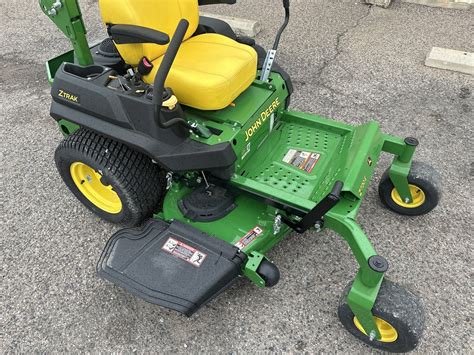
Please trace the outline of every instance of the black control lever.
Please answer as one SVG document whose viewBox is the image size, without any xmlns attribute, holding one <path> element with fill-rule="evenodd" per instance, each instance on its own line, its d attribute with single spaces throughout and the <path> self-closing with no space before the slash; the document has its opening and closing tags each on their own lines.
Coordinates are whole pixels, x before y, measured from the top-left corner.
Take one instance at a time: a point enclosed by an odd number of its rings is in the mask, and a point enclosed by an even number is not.
<svg viewBox="0 0 474 355">
<path fill-rule="evenodd" d="M 273 49 L 274 50 L 276 51 L 278 47 L 280 40 L 280 38 L 283 32 L 287 26 L 289 22 L 290 14 L 290 0 L 283 0 L 283 6 L 285 10 L 285 18 L 283 23 L 278 32 L 274 42 Z"/>
<path fill-rule="evenodd" d="M 181 117 L 177 117 L 164 121 L 160 113 L 163 102 L 163 95 L 165 82 L 175 58 L 178 52 L 189 25 L 188 21 L 182 18 L 178 24 L 178 25 L 164 56 L 156 75 L 154 79 L 153 90 L 154 94 L 153 95 L 154 113 L 155 119 L 162 128 L 169 128 L 177 124 L 181 124 L 196 134 L 207 139 L 212 133 L 204 126 L 196 123 L 191 124 Z"/>
<path fill-rule="evenodd" d="M 284 216 L 282 216 L 282 221 L 287 225 L 294 230 L 299 233 L 303 233 L 313 226 L 318 222 L 321 222 L 324 215 L 339 202 L 341 193 L 343 186 L 343 182 L 339 181 L 336 181 L 330 193 L 317 204 L 312 210 L 302 217 L 302 219 L 297 222 L 295 222 Z"/>
<path fill-rule="evenodd" d="M 179 23 L 168 47 L 155 77 L 153 87 L 153 99 L 155 118 L 160 126 L 164 128 L 168 128 L 176 124 L 183 124 L 188 126 L 188 122 L 182 118 L 174 118 L 164 122 L 161 118 L 160 112 L 163 102 L 163 98 L 162 94 L 164 90 L 165 81 L 168 75 L 172 65 L 189 25 L 188 21 L 182 18 Z"/>
</svg>

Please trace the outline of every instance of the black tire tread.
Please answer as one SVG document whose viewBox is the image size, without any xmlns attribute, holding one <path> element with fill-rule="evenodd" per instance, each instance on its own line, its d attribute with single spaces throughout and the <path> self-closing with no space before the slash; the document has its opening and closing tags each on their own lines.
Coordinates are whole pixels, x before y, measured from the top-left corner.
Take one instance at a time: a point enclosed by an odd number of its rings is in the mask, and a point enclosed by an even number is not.
<svg viewBox="0 0 474 355">
<path fill-rule="evenodd" d="M 351 288 L 352 284 L 347 285 L 343 292 L 339 302 L 338 315 L 341 322 L 348 331 L 357 338 L 370 346 L 386 351 L 398 353 L 401 352 L 407 352 L 413 349 L 418 345 L 423 333 L 425 316 L 423 306 L 420 299 L 414 294 L 403 287 L 384 278 L 377 298 L 372 310 L 373 314 L 391 323 L 397 330 L 399 334 L 399 338 L 393 343 L 386 343 L 375 340 L 370 341 L 369 337 L 358 330 L 353 323 L 353 314 L 347 302 L 347 297 Z"/>
<path fill-rule="evenodd" d="M 391 199 L 391 192 L 394 186 L 389 177 L 389 169 L 386 170 L 382 176 L 378 188 L 380 200 L 384 206 L 393 211 L 400 214 L 413 216 L 426 214 L 436 207 L 441 199 L 442 191 L 442 180 L 440 174 L 432 167 L 428 164 L 422 162 L 414 161 L 412 164 L 408 178 L 408 183 L 416 185 L 423 189 L 428 200 L 421 206 L 414 208 L 406 208 L 398 205 Z"/>
<path fill-rule="evenodd" d="M 131 210 L 131 214 L 127 215 L 119 224 L 130 226 L 139 224 L 154 212 L 159 205 L 162 196 L 165 180 L 163 171 L 146 156 L 129 148 L 123 144 L 89 130 L 81 128 L 62 141 L 56 150 L 56 163 L 60 172 L 59 161 L 63 152 L 68 151 L 76 152 L 95 161 L 97 165 L 106 168 L 104 175 L 113 175 L 115 180 L 119 182 L 119 187 L 126 200 L 131 202 L 128 206 Z"/>
</svg>

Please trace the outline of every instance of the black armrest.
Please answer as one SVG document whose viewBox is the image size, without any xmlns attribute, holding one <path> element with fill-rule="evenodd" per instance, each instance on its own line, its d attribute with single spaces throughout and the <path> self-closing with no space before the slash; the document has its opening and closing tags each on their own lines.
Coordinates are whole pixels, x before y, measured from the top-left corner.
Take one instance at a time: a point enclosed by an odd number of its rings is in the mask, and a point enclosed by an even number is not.
<svg viewBox="0 0 474 355">
<path fill-rule="evenodd" d="M 147 43 L 153 43 L 157 44 L 162 45 L 168 44 L 170 40 L 167 34 L 156 30 L 144 27 L 132 25 L 109 25 L 108 31 L 112 38 L 115 43 L 120 44 Z"/>
</svg>

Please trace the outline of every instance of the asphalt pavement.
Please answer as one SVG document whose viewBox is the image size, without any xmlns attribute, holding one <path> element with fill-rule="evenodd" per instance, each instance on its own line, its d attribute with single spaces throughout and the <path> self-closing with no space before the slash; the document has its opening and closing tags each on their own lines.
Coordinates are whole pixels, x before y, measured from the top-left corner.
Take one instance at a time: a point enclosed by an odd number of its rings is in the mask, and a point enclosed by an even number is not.
<svg viewBox="0 0 474 355">
<path fill-rule="evenodd" d="M 95 265 L 107 240 L 119 227 L 102 221 L 80 205 L 64 185 L 55 168 L 53 154 L 62 137 L 49 114 L 50 99 L 44 64 L 47 59 L 69 49 L 68 41 L 41 12 L 36 1 L 14 0 L 0 2 L 0 202 L 0 259 L 2 282 L 0 296 L 0 352 L 165 352 L 252 353 L 257 351 L 308 352 L 370 352 L 369 348 L 348 334 L 338 321 L 336 310 L 339 296 L 356 271 L 356 265 L 347 245 L 333 232 L 293 234 L 270 252 L 269 256 L 281 269 L 282 279 L 276 287 L 261 290 L 243 279 L 191 318 L 148 304 L 96 277 Z M 389 163 L 389 156 L 382 157 L 358 218 L 379 253 L 391 262 L 387 277 L 404 285 L 422 298 L 426 311 L 426 331 L 417 352 L 472 352 L 473 193 L 474 78 L 470 75 L 424 67 L 424 58 L 433 46 L 474 52 L 474 12 L 433 8 L 396 2 L 388 9 L 368 6 L 356 1 L 293 0 L 290 24 L 283 36 L 277 60 L 292 76 L 295 89 L 290 108 L 315 113 L 355 125 L 377 119 L 385 133 L 417 137 L 421 142 L 415 158 L 433 165 L 442 174 L 444 194 L 438 208 L 428 215 L 412 218 L 397 215 L 383 208 L 378 200 L 377 181 Z M 241 1 L 235 6 L 208 6 L 206 11 L 259 20 L 264 28 L 256 40 L 265 46 L 270 46 L 283 17 L 280 0 Z M 92 43 L 105 35 L 95 0 L 80 1 Z"/>
</svg>

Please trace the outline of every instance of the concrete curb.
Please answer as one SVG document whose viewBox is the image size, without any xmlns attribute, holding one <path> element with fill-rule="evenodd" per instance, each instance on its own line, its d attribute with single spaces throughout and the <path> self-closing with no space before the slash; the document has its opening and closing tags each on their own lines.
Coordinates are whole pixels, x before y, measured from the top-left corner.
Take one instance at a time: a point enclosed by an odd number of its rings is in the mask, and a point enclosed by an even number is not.
<svg viewBox="0 0 474 355">
<path fill-rule="evenodd" d="M 261 26 L 259 22 L 246 19 L 238 18 L 229 16 L 219 15 L 211 13 L 203 12 L 201 10 L 200 15 L 202 16 L 209 17 L 217 19 L 222 20 L 228 23 L 237 35 L 241 35 L 251 37 L 255 37 L 261 30 Z"/>
<path fill-rule="evenodd" d="M 387 7 L 391 4 L 391 0 L 365 0 L 365 3 L 378 6 L 385 8 L 389 8 Z"/>
<path fill-rule="evenodd" d="M 427 66 L 459 72 L 474 75 L 474 53 L 472 53 L 436 47 L 433 47 L 427 57 L 425 61 L 425 65 Z"/>
<path fill-rule="evenodd" d="M 401 2 L 411 3 L 416 4 L 429 6 L 434 7 L 451 8 L 453 9 L 468 10 L 472 8 L 474 4 L 474 0 L 401 0 Z M 365 3 L 382 7 L 387 8 L 390 4 L 392 0 L 365 0 Z"/>
<path fill-rule="evenodd" d="M 473 8 L 474 0 L 400 0 L 403 2 L 424 5 L 434 7 L 450 8 L 453 9 L 467 10 Z"/>
</svg>

